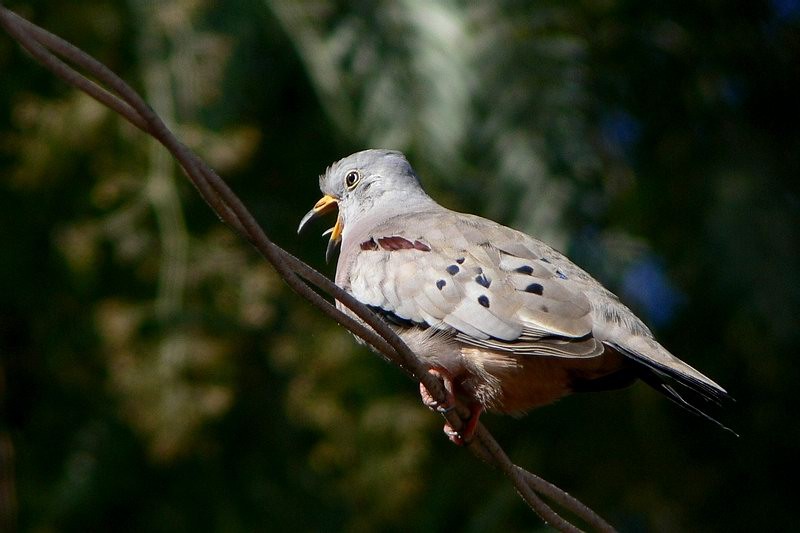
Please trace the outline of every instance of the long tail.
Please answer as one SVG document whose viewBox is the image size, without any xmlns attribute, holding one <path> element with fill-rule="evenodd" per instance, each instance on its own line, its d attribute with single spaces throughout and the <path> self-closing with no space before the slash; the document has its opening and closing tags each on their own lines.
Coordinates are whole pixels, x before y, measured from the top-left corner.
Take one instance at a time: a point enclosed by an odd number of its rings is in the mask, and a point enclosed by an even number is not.
<svg viewBox="0 0 800 533">
<path fill-rule="evenodd" d="M 670 355 L 668 359 L 664 358 L 664 354 L 659 354 L 659 359 L 664 359 L 663 363 L 647 355 L 612 342 L 606 342 L 607 345 L 636 364 L 636 371 L 637 377 L 664 395 L 675 404 L 691 413 L 714 423 L 723 429 L 738 437 L 737 433 L 720 422 L 703 409 L 701 405 L 696 405 L 701 401 L 719 406 L 724 402 L 734 401 L 727 391 L 713 381 L 682 361 Z M 675 383 L 681 388 L 681 392 L 673 386 Z"/>
</svg>

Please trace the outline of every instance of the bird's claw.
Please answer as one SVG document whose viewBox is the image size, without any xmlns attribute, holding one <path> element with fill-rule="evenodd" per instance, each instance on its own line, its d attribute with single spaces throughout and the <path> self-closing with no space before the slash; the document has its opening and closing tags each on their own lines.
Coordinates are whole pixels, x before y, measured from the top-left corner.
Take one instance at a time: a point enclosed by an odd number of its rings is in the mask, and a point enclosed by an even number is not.
<svg viewBox="0 0 800 533">
<path fill-rule="evenodd" d="M 453 390 L 453 383 L 452 376 L 444 369 L 431 368 L 427 371 L 432 375 L 440 379 L 444 387 L 446 394 L 446 401 L 443 403 L 438 401 L 422 383 L 420 383 L 420 393 L 423 403 L 431 409 L 443 414 L 449 413 L 455 409 L 456 405 L 456 401 Z M 464 426 L 461 431 L 455 430 L 449 423 L 445 423 L 443 430 L 448 439 L 458 446 L 463 446 L 472 440 L 481 413 L 483 409 L 479 404 L 471 404 L 470 409 L 471 417 L 464 422 Z"/>
<path fill-rule="evenodd" d="M 453 384 L 452 379 L 449 373 L 442 369 L 431 368 L 427 371 L 442 382 L 446 393 L 446 401 L 443 403 L 439 402 L 421 382 L 420 385 L 420 393 L 423 403 L 428 407 L 441 413 L 446 413 L 452 411 L 456 405 L 455 397 L 453 391 Z"/>
<path fill-rule="evenodd" d="M 442 429 L 450 441 L 459 446 L 463 446 L 470 443 L 474 436 L 480 416 L 483 411 L 482 405 L 477 404 L 470 405 L 470 418 L 464 421 L 462 430 L 457 432 L 451 425 L 447 421 Z"/>
</svg>

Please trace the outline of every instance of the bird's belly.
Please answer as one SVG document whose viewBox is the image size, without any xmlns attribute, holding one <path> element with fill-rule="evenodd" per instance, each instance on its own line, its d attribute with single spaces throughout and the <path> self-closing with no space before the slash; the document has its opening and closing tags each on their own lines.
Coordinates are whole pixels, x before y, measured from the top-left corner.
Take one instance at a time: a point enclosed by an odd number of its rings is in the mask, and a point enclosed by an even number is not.
<svg viewBox="0 0 800 533">
<path fill-rule="evenodd" d="M 583 382 L 609 375 L 619 370 L 622 363 L 616 355 L 607 353 L 596 357 L 580 359 L 539 356 L 526 356 L 511 355 L 465 347 L 462 351 L 466 360 L 471 362 L 465 366 L 470 371 L 459 380 L 462 389 L 489 410 L 507 414 L 521 414 L 532 409 L 551 403 L 573 392 L 573 384 L 578 380 Z"/>
<path fill-rule="evenodd" d="M 456 388 L 455 393 L 464 400 L 481 404 L 487 410 L 508 414 L 519 414 L 553 402 L 571 393 L 576 383 L 584 386 L 587 382 L 619 372 L 623 365 L 623 358 L 617 354 L 608 350 L 596 357 L 574 358 L 514 354 L 468 346 L 444 335 L 432 342 L 432 332 L 429 330 L 394 328 L 427 367 L 445 370 L 451 377 Z"/>
</svg>

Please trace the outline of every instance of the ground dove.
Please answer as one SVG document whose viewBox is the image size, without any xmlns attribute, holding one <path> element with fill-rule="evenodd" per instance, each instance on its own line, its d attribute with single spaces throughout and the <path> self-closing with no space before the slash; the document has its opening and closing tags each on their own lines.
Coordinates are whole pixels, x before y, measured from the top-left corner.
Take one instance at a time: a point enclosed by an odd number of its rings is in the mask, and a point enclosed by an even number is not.
<svg viewBox="0 0 800 533">
<path fill-rule="evenodd" d="M 327 257 L 341 244 L 335 279 L 337 284 L 383 317 L 452 394 L 446 405 L 438 405 L 422 387 L 422 396 L 428 405 L 447 410 L 457 399 L 469 405 L 473 414 L 466 428 L 459 433 L 446 426 L 445 431 L 457 443 L 469 439 L 482 410 L 519 414 L 574 392 L 606 390 L 623 387 L 639 378 L 691 412 L 710 419 L 695 403 L 699 398 L 717 403 L 729 396 L 721 386 L 670 353 L 656 341 L 648 328 L 618 298 L 566 257 L 544 243 L 521 232 L 477 216 L 455 212 L 439 205 L 424 192 L 412 167 L 401 152 L 366 149 L 332 164 L 319 179 L 323 197 L 300 222 L 300 230 L 311 220 L 338 207 L 338 218 L 330 233 Z"/>
</svg>

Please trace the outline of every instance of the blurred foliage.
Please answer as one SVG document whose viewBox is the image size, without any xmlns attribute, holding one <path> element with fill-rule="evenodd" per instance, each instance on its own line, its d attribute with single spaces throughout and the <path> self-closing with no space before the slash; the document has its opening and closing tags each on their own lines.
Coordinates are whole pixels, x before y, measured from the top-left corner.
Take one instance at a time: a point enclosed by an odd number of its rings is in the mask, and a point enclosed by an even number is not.
<svg viewBox="0 0 800 533">
<path fill-rule="evenodd" d="M 234 2 L 75 0 L 69 5 L 43 0 L 7 6 L 98 57 L 136 87 L 182 138 L 227 178 L 276 241 L 327 272 L 321 239 L 293 234 L 299 219 L 318 197 L 316 176 L 333 160 L 366 146 L 404 149 L 434 196 L 453 208 L 481 213 L 547 239 L 603 280 L 647 319 L 670 349 L 726 386 L 739 401 L 720 416 L 743 436 L 737 439 L 676 409 L 642 384 L 620 392 L 571 397 L 519 420 L 489 416 L 484 419 L 515 460 L 581 498 L 625 531 L 721 531 L 788 530 L 794 523 L 792 489 L 786 470 L 800 444 L 800 427 L 795 422 L 800 305 L 800 103 L 800 5 L 796 1 L 659 3 L 594 0 L 573 3 L 280 0 Z M 542 527 L 501 477 L 445 442 L 440 420 L 421 406 L 413 383 L 364 349 L 288 290 L 265 263 L 217 222 L 157 143 L 39 68 L 4 34 L 0 44 L 0 494 L 6 514 L 0 527 L 16 521 L 23 531 L 401 530 L 531 531 Z"/>
</svg>

